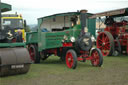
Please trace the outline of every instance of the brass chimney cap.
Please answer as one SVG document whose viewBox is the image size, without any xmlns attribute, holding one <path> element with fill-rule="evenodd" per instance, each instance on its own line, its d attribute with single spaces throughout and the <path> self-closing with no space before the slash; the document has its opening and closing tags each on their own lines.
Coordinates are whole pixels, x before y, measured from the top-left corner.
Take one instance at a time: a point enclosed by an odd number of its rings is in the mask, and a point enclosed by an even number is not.
<svg viewBox="0 0 128 85">
<path fill-rule="evenodd" d="M 89 11 L 84 9 L 79 11 L 81 12 L 79 13 L 87 13 Z"/>
</svg>

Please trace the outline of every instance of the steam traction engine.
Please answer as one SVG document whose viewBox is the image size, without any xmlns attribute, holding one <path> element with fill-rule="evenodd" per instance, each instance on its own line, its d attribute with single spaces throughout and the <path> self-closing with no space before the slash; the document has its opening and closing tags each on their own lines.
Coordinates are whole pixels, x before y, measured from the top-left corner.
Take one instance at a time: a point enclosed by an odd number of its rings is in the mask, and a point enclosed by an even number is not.
<svg viewBox="0 0 128 85">
<path fill-rule="evenodd" d="M 88 14 L 86 10 L 83 10 L 79 12 L 74 12 L 62 13 L 44 17 L 38 19 L 38 28 L 37 32 L 31 32 L 26 34 L 26 39 L 28 46 L 28 48 L 30 55 L 31 58 L 34 63 L 39 63 L 41 58 L 43 61 L 46 60 L 50 55 L 54 54 L 55 56 L 59 56 L 62 61 L 66 61 L 66 64 L 68 68 L 70 68 L 75 69 L 77 65 L 77 61 L 81 61 L 85 62 L 86 60 L 90 60 L 92 65 L 95 66 L 99 67 L 102 65 L 103 61 L 102 55 L 101 51 L 97 48 L 92 49 L 92 43 L 91 34 L 94 34 L 95 36 L 95 19 L 88 19 L 89 16 L 91 16 L 93 15 L 89 13 Z"/>
<path fill-rule="evenodd" d="M 104 30 L 104 32 L 100 32 L 98 36 L 97 37 L 97 48 L 101 49 L 103 56 L 111 55 L 115 54 L 113 55 L 116 55 L 120 53 L 127 54 L 128 56 L 128 16 L 127 18 L 128 14 L 128 8 L 123 9 L 117 10 L 105 12 L 103 13 L 99 13 L 92 16 L 91 18 L 101 17 L 103 16 L 107 17 L 105 19 L 104 25 L 105 23 L 106 27 Z"/>
</svg>

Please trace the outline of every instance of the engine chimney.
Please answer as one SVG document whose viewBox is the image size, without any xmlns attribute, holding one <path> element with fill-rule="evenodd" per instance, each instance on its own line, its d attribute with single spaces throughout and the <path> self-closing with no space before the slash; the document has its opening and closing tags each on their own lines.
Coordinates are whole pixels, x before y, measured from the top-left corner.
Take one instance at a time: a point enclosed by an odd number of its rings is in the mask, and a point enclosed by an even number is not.
<svg viewBox="0 0 128 85">
<path fill-rule="evenodd" d="M 80 12 L 80 16 L 81 26 L 82 30 L 81 31 L 83 35 L 85 33 L 84 29 L 86 26 L 86 22 L 87 14 L 86 16 L 87 10 L 81 10 Z"/>
</svg>

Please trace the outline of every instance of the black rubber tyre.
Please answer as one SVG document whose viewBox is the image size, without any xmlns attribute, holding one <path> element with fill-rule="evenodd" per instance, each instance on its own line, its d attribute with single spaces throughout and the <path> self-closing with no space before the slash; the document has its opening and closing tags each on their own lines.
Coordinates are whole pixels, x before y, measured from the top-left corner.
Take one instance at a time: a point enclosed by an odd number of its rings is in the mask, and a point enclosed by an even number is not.
<svg viewBox="0 0 128 85">
<path fill-rule="evenodd" d="M 75 68 L 77 67 L 77 56 L 76 52 L 72 49 L 69 49 L 66 53 L 66 63 L 68 68 L 76 69 Z"/>
<path fill-rule="evenodd" d="M 33 44 L 28 47 L 28 48 L 31 59 L 34 63 L 40 63 L 40 54 L 39 54 L 37 45 L 33 45 Z"/>
<path fill-rule="evenodd" d="M 101 67 L 101 66 L 103 63 L 103 56 L 100 50 L 101 49 L 96 48 L 92 50 L 91 55 L 93 58 L 91 61 L 91 63 L 92 65 L 97 67 Z"/>
</svg>

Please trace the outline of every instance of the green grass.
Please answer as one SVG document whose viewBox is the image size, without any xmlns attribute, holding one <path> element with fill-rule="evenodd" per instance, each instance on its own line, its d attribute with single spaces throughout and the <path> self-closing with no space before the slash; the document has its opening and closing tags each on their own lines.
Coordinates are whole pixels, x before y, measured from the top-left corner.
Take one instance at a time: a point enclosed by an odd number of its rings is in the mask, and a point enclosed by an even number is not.
<svg viewBox="0 0 128 85">
<path fill-rule="evenodd" d="M 93 67 L 90 62 L 91 61 L 84 62 L 86 63 L 80 62 L 78 62 L 78 65 L 76 69 L 74 70 L 67 68 L 66 64 L 60 61 L 58 57 L 51 56 L 45 61 L 40 64 L 32 64 L 31 67 L 30 71 L 27 74 L 12 76 L 0 78 L 0 85 L 128 85 L 128 56 L 109 57 L 104 57 L 104 62 L 102 67 Z"/>
</svg>

